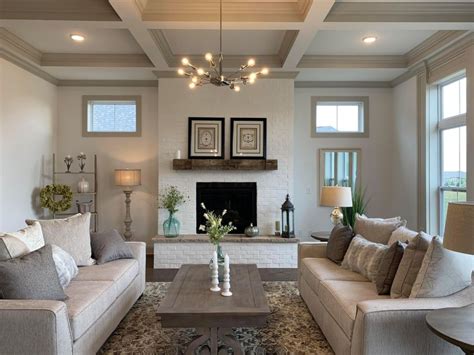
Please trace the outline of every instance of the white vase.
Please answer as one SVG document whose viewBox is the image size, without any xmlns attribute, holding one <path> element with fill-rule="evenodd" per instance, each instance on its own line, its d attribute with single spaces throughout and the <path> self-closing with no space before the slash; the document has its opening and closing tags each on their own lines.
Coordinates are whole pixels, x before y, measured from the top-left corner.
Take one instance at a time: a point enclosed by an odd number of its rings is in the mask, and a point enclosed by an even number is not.
<svg viewBox="0 0 474 355">
<path fill-rule="evenodd" d="M 83 178 L 78 182 L 77 187 L 77 191 L 80 193 L 84 193 L 89 192 L 89 182 Z"/>
</svg>

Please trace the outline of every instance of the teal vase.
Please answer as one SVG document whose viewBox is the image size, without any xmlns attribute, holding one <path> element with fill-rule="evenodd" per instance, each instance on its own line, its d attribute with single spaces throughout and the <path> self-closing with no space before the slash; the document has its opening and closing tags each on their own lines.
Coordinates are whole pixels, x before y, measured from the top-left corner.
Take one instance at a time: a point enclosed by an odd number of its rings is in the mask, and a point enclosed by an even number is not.
<svg viewBox="0 0 474 355">
<path fill-rule="evenodd" d="M 169 218 L 164 221 L 163 226 L 164 236 L 167 237 L 171 238 L 176 237 L 179 235 L 180 231 L 180 224 L 179 220 L 174 217 L 174 213 L 170 211 Z"/>
</svg>

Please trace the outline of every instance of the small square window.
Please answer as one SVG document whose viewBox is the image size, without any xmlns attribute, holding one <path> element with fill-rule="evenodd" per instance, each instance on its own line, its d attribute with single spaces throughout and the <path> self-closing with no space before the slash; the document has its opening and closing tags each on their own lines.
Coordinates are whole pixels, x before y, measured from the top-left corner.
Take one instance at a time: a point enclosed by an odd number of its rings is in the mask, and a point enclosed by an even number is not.
<svg viewBox="0 0 474 355">
<path fill-rule="evenodd" d="M 312 97 L 312 137 L 367 137 L 368 135 L 368 97 Z"/>
<path fill-rule="evenodd" d="M 444 119 L 461 115 L 466 113 L 466 97 L 467 93 L 466 88 L 466 77 L 441 85 L 441 100 L 442 114 L 441 118 Z"/>
<path fill-rule="evenodd" d="M 141 136 L 141 104 L 139 96 L 83 96 L 83 136 L 111 136 L 115 137 L 126 136 Z"/>
</svg>

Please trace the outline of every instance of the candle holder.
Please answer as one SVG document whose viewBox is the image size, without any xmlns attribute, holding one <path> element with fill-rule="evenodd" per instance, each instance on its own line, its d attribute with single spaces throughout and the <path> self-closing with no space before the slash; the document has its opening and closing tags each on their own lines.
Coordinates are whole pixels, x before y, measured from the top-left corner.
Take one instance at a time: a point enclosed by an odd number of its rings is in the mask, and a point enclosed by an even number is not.
<svg viewBox="0 0 474 355">
<path fill-rule="evenodd" d="M 70 173 L 70 168 L 73 162 L 73 158 L 69 155 L 67 155 L 64 159 L 64 163 L 65 163 L 67 168 L 66 173 Z"/>
</svg>

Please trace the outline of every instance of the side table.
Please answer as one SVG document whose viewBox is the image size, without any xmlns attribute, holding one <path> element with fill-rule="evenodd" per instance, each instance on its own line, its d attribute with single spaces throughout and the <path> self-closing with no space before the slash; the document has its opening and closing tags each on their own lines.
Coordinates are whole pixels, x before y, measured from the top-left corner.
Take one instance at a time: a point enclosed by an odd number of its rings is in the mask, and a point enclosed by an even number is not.
<svg viewBox="0 0 474 355">
<path fill-rule="evenodd" d="M 324 242 L 326 242 L 330 239 L 329 238 L 331 232 L 327 231 L 317 231 L 319 232 L 315 232 L 311 233 L 311 237 L 314 239 Z"/>
</svg>

